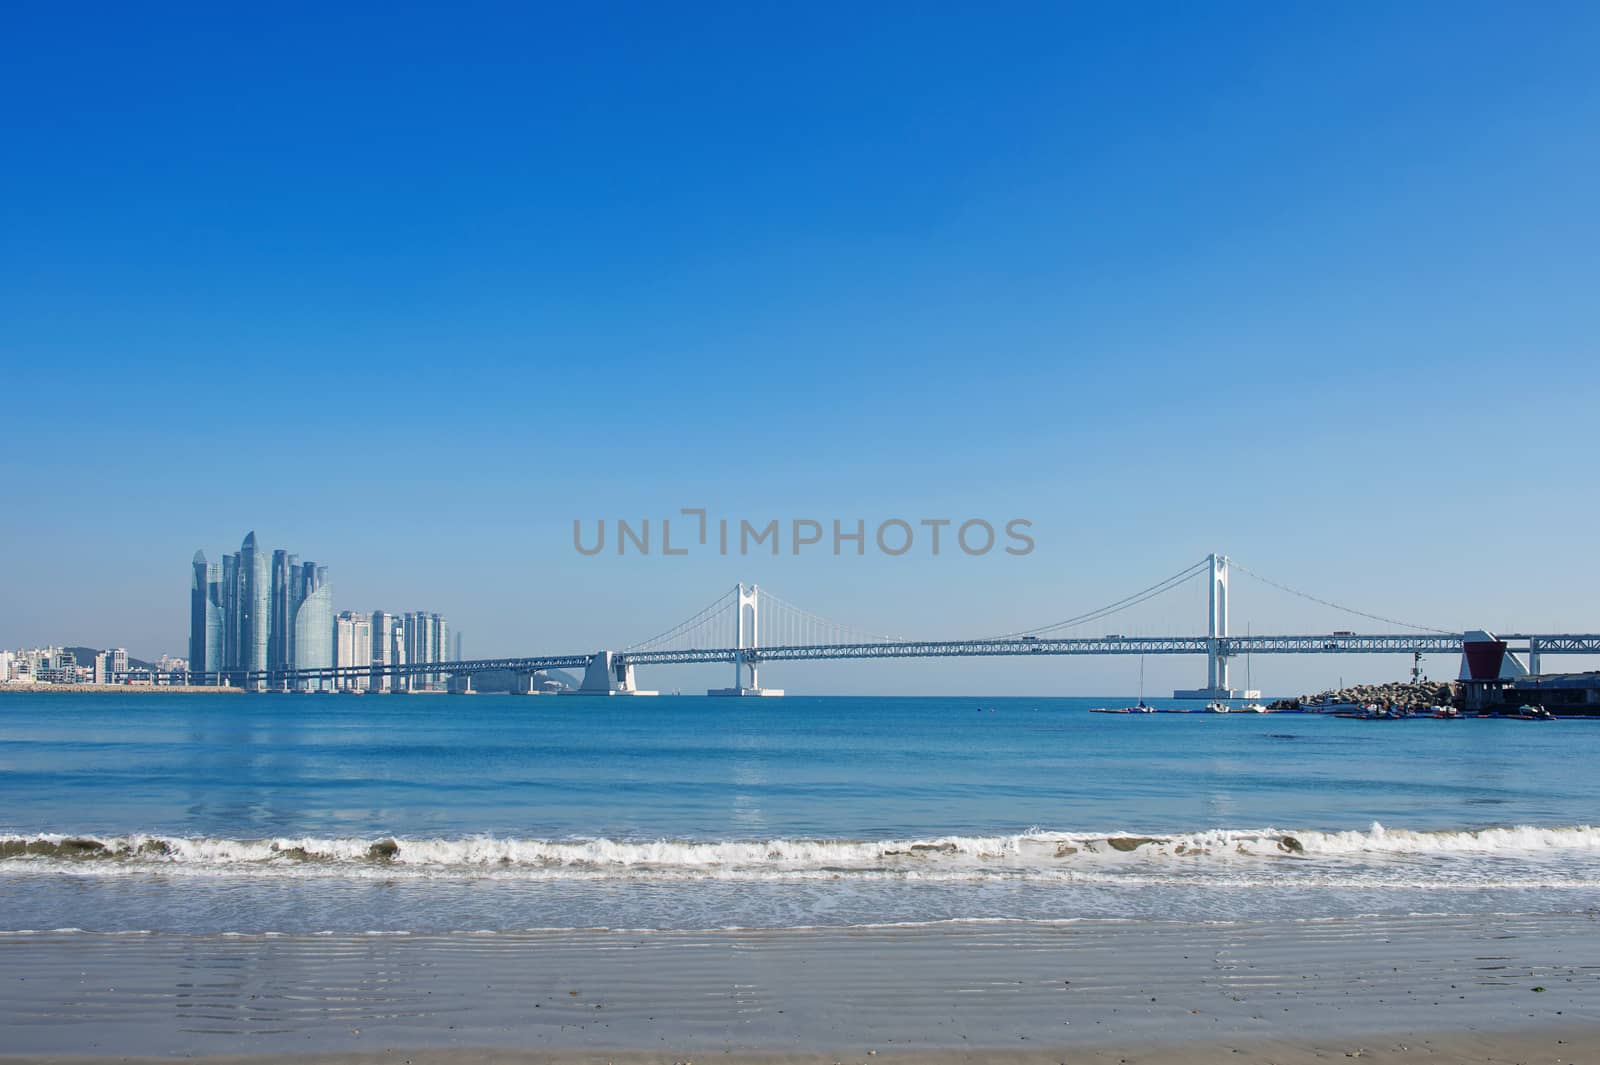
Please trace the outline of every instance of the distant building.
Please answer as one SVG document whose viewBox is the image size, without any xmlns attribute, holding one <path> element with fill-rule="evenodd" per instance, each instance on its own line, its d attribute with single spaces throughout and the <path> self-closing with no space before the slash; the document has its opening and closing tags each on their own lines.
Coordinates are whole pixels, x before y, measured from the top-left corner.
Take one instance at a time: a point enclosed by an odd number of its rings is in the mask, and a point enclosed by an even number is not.
<svg viewBox="0 0 1600 1065">
<path fill-rule="evenodd" d="M 334 685 L 339 689 L 357 691 L 370 691 L 372 679 L 370 669 L 373 663 L 373 616 L 346 611 L 337 615 L 334 628 L 335 666 L 341 670 L 369 670 L 360 674 L 341 674 Z"/>
<path fill-rule="evenodd" d="M 440 614 L 418 611 L 404 616 L 406 656 L 408 662 L 414 665 L 420 664 L 443 663 L 448 661 L 448 624 Z M 418 677 L 416 687 L 431 689 L 441 687 L 444 673 L 424 673 Z"/>
<path fill-rule="evenodd" d="M 238 578 L 240 585 L 236 608 L 239 613 L 240 646 L 238 659 L 232 666 L 241 673 L 241 680 L 249 687 L 266 688 L 271 630 L 271 593 L 269 560 L 258 549 L 256 534 L 252 531 L 246 537 L 237 556 Z"/>
<path fill-rule="evenodd" d="M 397 644 L 396 633 L 397 622 L 393 614 L 380 611 L 372 613 L 370 620 L 370 631 L 371 645 L 370 660 L 373 667 L 373 675 L 369 691 L 388 692 L 394 689 L 394 678 L 384 671 L 388 666 L 398 664 L 395 656 L 404 649 Z"/>
<path fill-rule="evenodd" d="M 329 669 L 334 665 L 334 609 L 331 588 L 327 581 L 327 567 L 306 563 L 302 568 L 299 588 L 294 593 L 292 656 L 287 663 L 287 668 L 296 670 Z M 300 688 L 332 687 L 331 682 L 301 681 Z"/>
<path fill-rule="evenodd" d="M 32 671 L 36 680 L 42 683 L 69 684 L 78 682 L 80 678 L 75 652 L 61 648 L 52 647 L 28 652 L 32 659 Z"/>
<path fill-rule="evenodd" d="M 189 660 L 196 672 L 215 675 L 221 671 L 223 658 L 222 568 L 217 563 L 207 563 L 203 551 L 196 551 L 193 561 L 189 650 Z"/>
</svg>

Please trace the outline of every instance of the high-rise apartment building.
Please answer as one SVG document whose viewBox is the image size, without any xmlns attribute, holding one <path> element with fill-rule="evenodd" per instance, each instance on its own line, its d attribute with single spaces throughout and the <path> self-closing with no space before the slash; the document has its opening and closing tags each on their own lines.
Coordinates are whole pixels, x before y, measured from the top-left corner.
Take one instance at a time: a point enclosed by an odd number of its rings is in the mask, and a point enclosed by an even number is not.
<svg viewBox="0 0 1600 1065">
<path fill-rule="evenodd" d="M 396 621 L 393 615 L 379 611 L 373 613 L 370 618 L 372 681 L 369 691 L 388 692 L 394 688 L 394 679 L 385 668 L 395 663 L 394 632 Z"/>
<path fill-rule="evenodd" d="M 241 586 L 240 611 L 241 656 L 235 666 L 244 673 L 246 687 L 266 688 L 272 628 L 270 563 L 267 556 L 258 549 L 256 534 L 252 530 L 241 544 L 238 566 Z"/>
<path fill-rule="evenodd" d="M 346 611 L 337 615 L 334 628 L 335 666 L 341 670 L 368 670 L 364 673 L 340 674 L 334 687 L 342 690 L 367 691 L 371 686 L 370 668 L 373 663 L 373 618 L 369 615 Z"/>
<path fill-rule="evenodd" d="M 211 675 L 200 679 L 200 683 L 215 683 L 217 674 L 222 668 L 224 644 L 224 620 L 222 600 L 222 569 L 217 563 L 207 563 L 203 551 L 196 551 L 193 561 L 193 575 L 191 591 L 191 623 L 188 658 L 193 672 Z"/>
<path fill-rule="evenodd" d="M 418 611 L 404 616 L 404 627 L 407 661 L 413 664 L 443 663 L 449 660 L 448 649 L 449 645 L 448 626 L 446 621 L 440 614 Z M 420 675 L 413 687 L 433 689 L 442 685 L 444 673 L 430 673 Z"/>
</svg>

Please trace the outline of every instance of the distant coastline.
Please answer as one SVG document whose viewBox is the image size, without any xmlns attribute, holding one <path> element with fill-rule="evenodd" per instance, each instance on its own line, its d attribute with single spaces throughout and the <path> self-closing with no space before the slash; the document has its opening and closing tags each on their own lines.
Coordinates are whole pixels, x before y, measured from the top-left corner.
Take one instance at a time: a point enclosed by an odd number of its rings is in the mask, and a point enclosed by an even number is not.
<svg viewBox="0 0 1600 1065">
<path fill-rule="evenodd" d="M 144 684 L 46 683 L 23 684 L 13 683 L 0 683 L 0 694 L 13 693 L 111 694 L 143 693 L 160 694 L 242 694 L 244 689 L 231 686 L 197 686 Z"/>
</svg>

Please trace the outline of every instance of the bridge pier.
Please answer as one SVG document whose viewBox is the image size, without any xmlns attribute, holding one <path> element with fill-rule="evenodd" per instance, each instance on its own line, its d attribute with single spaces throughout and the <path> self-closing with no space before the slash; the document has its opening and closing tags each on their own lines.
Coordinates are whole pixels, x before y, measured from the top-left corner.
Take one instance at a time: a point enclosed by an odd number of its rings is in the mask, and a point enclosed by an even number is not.
<svg viewBox="0 0 1600 1065">
<path fill-rule="evenodd" d="M 652 696 L 657 695 L 658 691 L 638 689 L 636 683 L 633 665 L 612 651 L 600 651 L 592 656 L 586 669 L 583 681 L 579 688 L 562 694 L 583 695 L 603 695 Z"/>
<path fill-rule="evenodd" d="M 729 688 L 711 689 L 707 691 L 707 696 L 732 697 L 779 697 L 784 695 L 784 689 L 763 688 L 759 685 L 757 659 L 753 656 L 747 656 L 744 650 L 735 651 L 736 686 Z M 747 687 L 744 683 L 743 671 L 746 667 L 749 672 L 749 683 Z"/>
</svg>

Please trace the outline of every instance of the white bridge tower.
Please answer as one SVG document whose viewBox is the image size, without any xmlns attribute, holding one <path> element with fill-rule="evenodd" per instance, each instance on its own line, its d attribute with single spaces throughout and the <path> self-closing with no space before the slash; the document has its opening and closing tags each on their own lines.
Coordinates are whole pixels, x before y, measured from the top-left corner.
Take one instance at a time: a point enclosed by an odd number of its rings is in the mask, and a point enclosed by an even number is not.
<svg viewBox="0 0 1600 1065">
<path fill-rule="evenodd" d="M 760 688 L 758 676 L 758 656 L 752 654 L 759 646 L 760 591 L 757 585 L 745 586 L 742 582 L 736 586 L 733 604 L 735 611 L 735 651 L 733 660 L 735 668 L 735 685 L 730 688 L 709 690 L 707 694 L 715 696 L 783 696 L 783 690 Z M 748 668 L 749 680 L 746 687 L 744 673 Z"/>
<path fill-rule="evenodd" d="M 1231 689 L 1229 673 L 1229 655 L 1224 642 L 1228 636 L 1228 602 L 1229 580 L 1228 557 L 1213 552 L 1209 558 L 1209 609 L 1207 639 L 1207 656 L 1208 666 L 1207 685 L 1204 689 L 1176 690 L 1173 698 L 1188 699 L 1226 700 L 1236 698 L 1259 699 L 1259 691 L 1238 691 Z"/>
</svg>

